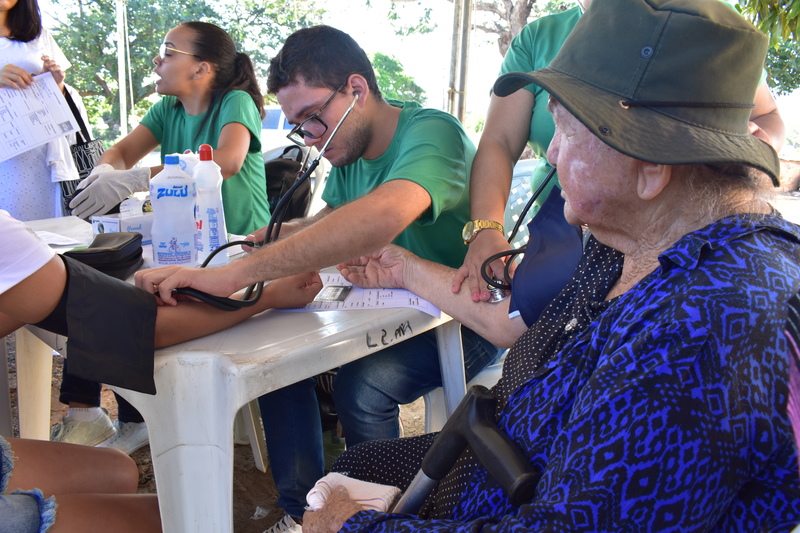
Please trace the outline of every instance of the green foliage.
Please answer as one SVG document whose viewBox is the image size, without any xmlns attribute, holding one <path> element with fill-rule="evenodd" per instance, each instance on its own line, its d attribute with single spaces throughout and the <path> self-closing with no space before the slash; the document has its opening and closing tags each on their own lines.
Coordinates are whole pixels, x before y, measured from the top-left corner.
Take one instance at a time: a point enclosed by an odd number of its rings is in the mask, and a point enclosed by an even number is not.
<svg viewBox="0 0 800 533">
<path fill-rule="evenodd" d="M 384 98 L 388 98 L 407 101 L 412 100 L 424 105 L 426 101 L 425 91 L 418 85 L 414 82 L 413 78 L 404 73 L 403 68 L 399 61 L 393 57 L 377 52 L 370 57 L 374 69 L 376 74 L 378 84 Z"/>
<path fill-rule="evenodd" d="M 739 0 L 738 10 L 771 38 L 771 42 L 773 46 L 782 41 L 797 40 L 797 23 L 800 16 L 800 1 L 796 0 Z"/>
<path fill-rule="evenodd" d="M 778 94 L 787 94 L 800 87 L 800 48 L 795 40 L 782 43 L 776 48 L 770 48 L 766 61 L 766 68 L 769 77 L 768 82 L 769 86 Z"/>
<path fill-rule="evenodd" d="M 152 61 L 166 33 L 181 22 L 199 20 L 215 23 L 231 34 L 239 49 L 248 53 L 254 61 L 257 73 L 263 77 L 270 57 L 290 33 L 301 27 L 319 23 L 323 12 L 316 8 L 312 0 L 262 1 L 255 0 L 212 2 L 205 0 L 187 0 L 180 2 L 165 0 L 126 0 L 128 22 L 128 44 L 130 51 L 129 84 L 128 93 L 133 92 L 133 104 L 128 105 L 130 116 L 140 119 L 153 103 L 155 90 Z M 71 62 L 67 82 L 76 87 L 82 96 L 97 136 L 110 144 L 119 138 L 119 99 L 116 24 L 116 5 L 121 0 L 52 0 L 63 17 L 52 31 L 59 45 Z"/>
<path fill-rule="evenodd" d="M 420 1 L 401 0 L 405 5 L 401 13 L 396 2 L 393 1 L 390 6 L 387 18 L 394 29 L 397 35 L 406 36 L 413 34 L 424 34 L 432 32 L 438 26 L 431 19 L 431 15 L 432 9 L 426 4 Z M 401 19 L 415 21 L 411 24 L 401 24 Z"/>
<path fill-rule="evenodd" d="M 539 0 L 533 4 L 529 18 L 530 21 L 545 16 L 562 12 L 572 8 L 578 5 L 576 0 Z"/>
</svg>

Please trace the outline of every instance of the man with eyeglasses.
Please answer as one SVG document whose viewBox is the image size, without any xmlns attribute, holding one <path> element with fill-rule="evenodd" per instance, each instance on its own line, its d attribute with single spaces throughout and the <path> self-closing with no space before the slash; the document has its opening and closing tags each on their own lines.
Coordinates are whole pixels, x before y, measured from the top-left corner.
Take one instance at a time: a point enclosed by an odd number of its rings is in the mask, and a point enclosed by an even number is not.
<svg viewBox="0 0 800 533">
<path fill-rule="evenodd" d="M 460 233 L 469 218 L 468 178 L 475 149 L 459 122 L 452 115 L 413 103 L 383 100 L 371 65 L 364 51 L 350 36 L 329 26 L 316 26 L 293 33 L 270 64 L 268 91 L 276 96 L 288 120 L 296 125 L 288 137 L 296 143 L 317 147 L 333 166 L 322 197 L 327 204 L 316 216 L 284 223 L 279 241 L 261 247 L 246 258 L 220 268 L 204 270 L 166 268 L 141 273 L 136 284 L 152 293 L 157 291 L 166 302 L 175 303 L 170 291 L 179 287 L 191 287 L 224 297 L 255 282 L 335 265 L 373 251 L 393 242 L 426 259 L 458 268 L 467 250 Z M 340 368 L 334 383 L 334 398 L 348 447 L 367 440 L 399 437 L 398 404 L 411 402 L 441 384 L 435 336 L 431 331 Z M 272 471 L 280 494 L 279 503 L 290 517 L 302 517 L 306 493 L 323 474 L 324 463 L 319 413 L 312 378 L 260 398 Z M 499 350 L 474 332 L 462 327 L 467 380 L 497 358 Z M 261 242 L 266 232 L 262 229 L 251 237 Z"/>
</svg>

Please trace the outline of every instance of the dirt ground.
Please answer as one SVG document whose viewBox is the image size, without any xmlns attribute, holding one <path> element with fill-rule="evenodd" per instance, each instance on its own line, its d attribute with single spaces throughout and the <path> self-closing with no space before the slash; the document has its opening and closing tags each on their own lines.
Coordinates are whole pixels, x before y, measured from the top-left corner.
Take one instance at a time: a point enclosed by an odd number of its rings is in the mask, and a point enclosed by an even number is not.
<svg viewBox="0 0 800 533">
<path fill-rule="evenodd" d="M 261 533 L 283 517 L 282 511 L 276 504 L 278 496 L 270 472 L 263 473 L 256 468 L 249 444 L 236 444 L 234 448 L 234 471 L 233 490 L 234 532 L 239 533 Z M 148 445 L 131 454 L 139 468 L 140 476 L 139 493 L 156 493 L 157 489 Z M 422 434 L 424 426 L 424 405 L 422 399 L 401 408 L 401 418 L 406 436 Z M 54 357 L 51 403 L 51 424 L 57 423 L 66 412 L 66 407 L 57 401 L 61 376 L 62 358 Z M 10 380 L 12 391 L 12 410 L 16 414 L 16 381 L 12 342 L 9 347 Z M 116 403 L 112 392 L 104 388 L 102 394 L 102 406 L 108 409 L 112 419 L 116 418 Z M 15 434 L 19 434 L 16 427 Z"/>
</svg>

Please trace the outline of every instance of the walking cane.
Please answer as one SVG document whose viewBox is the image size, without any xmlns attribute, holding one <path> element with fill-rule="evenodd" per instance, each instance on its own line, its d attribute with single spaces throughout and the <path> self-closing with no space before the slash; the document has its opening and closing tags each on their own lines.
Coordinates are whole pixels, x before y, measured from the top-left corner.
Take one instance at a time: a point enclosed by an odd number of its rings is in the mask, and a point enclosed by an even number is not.
<svg viewBox="0 0 800 533">
<path fill-rule="evenodd" d="M 518 506 L 531 500 L 539 477 L 531 469 L 531 465 L 519 447 L 503 432 L 496 427 L 495 416 L 496 399 L 491 391 L 478 384 L 470 389 L 453 414 L 448 420 L 424 458 L 420 470 L 392 511 L 393 513 L 416 514 L 424 501 L 434 488 L 448 473 L 468 445 L 481 463 L 499 484 L 513 505 Z"/>
</svg>

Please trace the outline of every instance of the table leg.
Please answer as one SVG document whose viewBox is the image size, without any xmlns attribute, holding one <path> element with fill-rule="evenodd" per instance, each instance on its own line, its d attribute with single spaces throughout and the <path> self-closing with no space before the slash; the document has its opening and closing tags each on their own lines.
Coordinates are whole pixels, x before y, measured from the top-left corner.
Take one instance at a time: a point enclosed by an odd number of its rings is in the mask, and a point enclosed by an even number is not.
<svg viewBox="0 0 800 533">
<path fill-rule="evenodd" d="M 158 401 L 156 397 L 112 387 L 141 412 L 148 425 L 151 452 L 164 533 L 227 533 L 233 531 L 232 499 L 233 495 L 233 422 L 237 410 L 235 394 L 230 388 L 230 377 L 217 367 L 224 363 L 220 356 L 189 352 L 160 362 L 156 358 L 156 381 Z"/>
<path fill-rule="evenodd" d="M 463 349 L 461 339 L 461 324 L 454 319 L 437 327 L 435 331 L 439 353 L 439 358 L 447 417 L 453 413 L 466 393 L 466 383 L 463 359 Z"/>
<path fill-rule="evenodd" d="M 5 399 L 5 403 L 0 405 L 0 436 L 13 437 L 13 417 L 11 409 L 10 392 L 10 383 L 8 378 L 9 374 L 8 370 L 8 356 L 7 345 L 8 337 L 3 337 L 0 341 L 0 369 L 5 369 L 5 372 L 0 372 L 0 395 Z"/>
<path fill-rule="evenodd" d="M 16 353 L 18 405 L 20 437 L 49 441 L 53 350 L 24 327 L 16 331 Z"/>
</svg>

